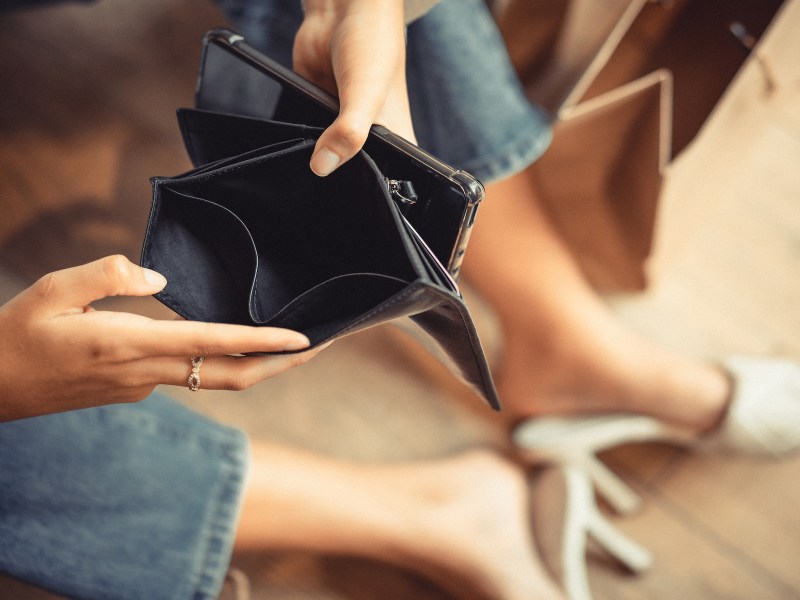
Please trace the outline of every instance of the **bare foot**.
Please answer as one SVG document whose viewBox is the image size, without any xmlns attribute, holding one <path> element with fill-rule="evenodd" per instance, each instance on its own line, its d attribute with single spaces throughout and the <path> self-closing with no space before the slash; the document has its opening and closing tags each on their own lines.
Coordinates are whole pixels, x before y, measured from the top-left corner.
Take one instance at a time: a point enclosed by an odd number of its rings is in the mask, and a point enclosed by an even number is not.
<svg viewBox="0 0 800 600">
<path fill-rule="evenodd" d="M 506 349 L 496 381 L 505 408 L 512 421 L 534 416 L 625 412 L 648 415 L 697 432 L 708 430 L 718 422 L 724 413 L 731 390 L 730 378 L 714 365 L 688 359 L 659 348 L 601 314 L 595 319 L 589 335 L 565 323 L 553 327 L 552 335 L 542 332 L 535 334 L 523 327 L 507 331 Z"/>
<path fill-rule="evenodd" d="M 374 480 L 385 491 L 392 491 L 387 501 L 398 518 L 397 545 L 392 548 L 392 561 L 425 574 L 459 598 L 475 598 L 501 600 L 559 600 L 564 598 L 542 566 L 532 539 L 529 516 L 528 488 L 525 475 L 510 463 L 489 451 L 472 451 L 464 455 L 432 462 L 376 468 Z M 397 490 L 407 490 L 402 495 Z"/>
<path fill-rule="evenodd" d="M 379 560 L 426 575 L 460 600 L 563 600 L 562 594 L 548 576 L 538 556 L 530 526 L 529 490 L 524 472 L 489 450 L 475 450 L 450 458 L 387 464 L 368 464 L 338 460 L 326 456 L 255 440 L 251 448 L 251 464 L 235 543 L 239 550 L 298 550 L 356 556 Z"/>
</svg>

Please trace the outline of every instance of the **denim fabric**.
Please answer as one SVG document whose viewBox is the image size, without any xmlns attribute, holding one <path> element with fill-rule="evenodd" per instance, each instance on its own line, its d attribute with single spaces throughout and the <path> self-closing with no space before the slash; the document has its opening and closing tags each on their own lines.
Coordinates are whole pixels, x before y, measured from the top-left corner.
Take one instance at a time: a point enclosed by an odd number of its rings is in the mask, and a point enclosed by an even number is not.
<svg viewBox="0 0 800 600">
<path fill-rule="evenodd" d="M 230 557 L 247 463 L 247 443 L 243 434 L 210 421 L 161 396 L 154 395 L 140 403 L 81 410 L 0 424 L 0 571 L 52 591 L 75 598 L 124 600 L 195 599 L 216 598 L 222 585 Z"/>
<path fill-rule="evenodd" d="M 528 101 L 512 68 L 501 37 L 483 0 L 444 0 L 408 27 L 407 73 L 412 114 L 419 145 L 452 166 L 468 171 L 485 183 L 506 177 L 525 168 L 543 153 L 551 139 L 550 118 L 543 110 Z M 272 58 L 291 68 L 293 37 L 303 19 L 300 0 L 216 0 L 232 24 L 253 45 Z"/>
</svg>

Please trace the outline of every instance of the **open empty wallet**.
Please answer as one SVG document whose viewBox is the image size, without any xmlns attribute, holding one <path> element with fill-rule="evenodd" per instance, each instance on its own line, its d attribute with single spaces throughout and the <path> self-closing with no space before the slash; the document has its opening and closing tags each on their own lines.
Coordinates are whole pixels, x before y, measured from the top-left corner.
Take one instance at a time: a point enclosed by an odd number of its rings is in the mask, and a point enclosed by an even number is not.
<svg viewBox="0 0 800 600">
<path fill-rule="evenodd" d="M 153 198 L 140 264 L 164 274 L 169 284 L 155 297 L 180 315 L 191 320 L 289 328 L 306 334 L 313 347 L 342 336 L 401 317 L 409 317 L 436 343 L 448 365 L 495 409 L 499 409 L 498 399 L 473 321 L 455 282 L 483 189 L 472 176 L 451 168 L 380 126 L 374 126 L 364 150 L 326 177 L 317 177 L 308 166 L 317 136 L 339 112 L 335 99 L 254 50 L 238 34 L 222 29 L 209 32 L 204 40 L 195 108 L 178 109 L 178 122 L 194 169 L 178 176 L 152 178 Z"/>
</svg>

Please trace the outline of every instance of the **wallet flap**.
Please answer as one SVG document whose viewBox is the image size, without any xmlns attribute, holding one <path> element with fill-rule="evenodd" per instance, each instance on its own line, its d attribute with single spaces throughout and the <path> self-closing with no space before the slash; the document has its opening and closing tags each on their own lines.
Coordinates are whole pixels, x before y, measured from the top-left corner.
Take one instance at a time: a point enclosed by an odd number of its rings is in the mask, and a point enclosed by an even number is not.
<svg viewBox="0 0 800 600">
<path fill-rule="evenodd" d="M 176 112 L 183 141 L 193 165 L 197 167 L 218 161 L 226 158 L 235 157 L 260 148 L 290 141 L 316 139 L 323 130 L 320 128 L 248 117 L 187 108 L 180 108 Z"/>
<path fill-rule="evenodd" d="M 493 409 L 500 410 L 501 406 L 477 331 L 468 309 L 461 299 L 439 289 L 430 289 L 430 295 L 439 299 L 438 303 L 428 310 L 412 316 L 412 320 L 433 339 L 444 353 L 437 356 L 488 402 Z"/>
</svg>

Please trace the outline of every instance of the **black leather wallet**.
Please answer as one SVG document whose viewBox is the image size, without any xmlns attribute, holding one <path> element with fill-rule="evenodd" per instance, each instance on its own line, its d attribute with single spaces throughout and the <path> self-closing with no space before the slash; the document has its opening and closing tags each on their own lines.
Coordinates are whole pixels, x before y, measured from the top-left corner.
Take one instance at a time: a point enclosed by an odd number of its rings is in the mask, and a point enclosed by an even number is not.
<svg viewBox="0 0 800 600">
<path fill-rule="evenodd" d="M 306 335 L 313 346 L 400 317 L 409 317 L 436 341 L 449 365 L 496 410 L 500 405 L 475 327 L 454 280 L 466 241 L 464 232 L 474 218 L 474 181 L 461 172 L 448 170 L 434 159 L 395 151 L 396 137 L 388 143 L 371 135 L 366 149 L 325 178 L 318 177 L 308 168 L 315 141 L 325 124 L 317 113 L 308 123 L 295 105 L 293 122 L 251 114 L 244 96 L 228 96 L 232 102 L 223 109 L 205 106 L 204 94 L 220 85 L 230 86 L 231 68 L 223 70 L 225 80 L 218 79 L 219 70 L 209 67 L 209 47 L 213 45 L 240 63 L 239 76 L 261 88 L 273 70 L 254 69 L 233 50 L 241 51 L 242 38 L 226 30 L 215 30 L 205 38 L 196 109 L 179 109 L 177 118 L 194 169 L 176 177 L 153 177 L 153 200 L 140 263 L 165 275 L 169 284 L 155 297 L 180 315 L 192 320 L 290 328 Z M 245 46 L 259 62 L 269 60 Z"/>
</svg>

